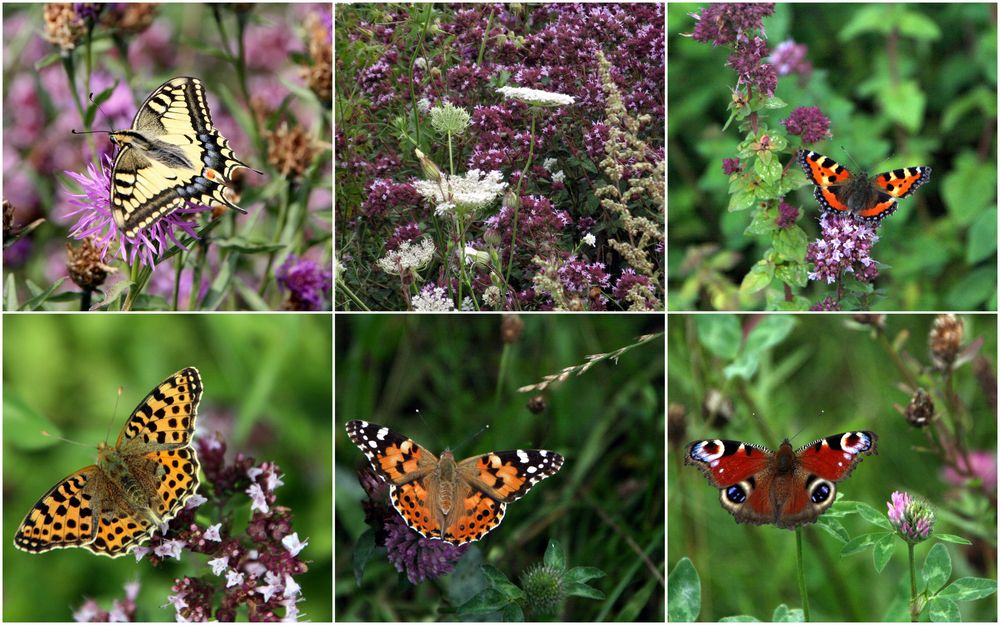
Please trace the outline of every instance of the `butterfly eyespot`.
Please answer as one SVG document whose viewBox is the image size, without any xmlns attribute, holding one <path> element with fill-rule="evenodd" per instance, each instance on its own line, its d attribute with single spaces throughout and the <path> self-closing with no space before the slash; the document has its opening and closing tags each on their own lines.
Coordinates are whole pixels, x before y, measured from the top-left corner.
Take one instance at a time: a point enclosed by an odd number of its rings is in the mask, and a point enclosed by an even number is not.
<svg viewBox="0 0 1000 625">
<path fill-rule="evenodd" d="M 734 485 L 725 489 L 725 496 L 728 501 L 735 504 L 742 504 L 748 499 L 747 493 L 741 485 Z"/>
<path fill-rule="evenodd" d="M 810 500 L 815 504 L 821 504 L 830 499 L 833 489 L 832 485 L 824 480 L 820 480 L 812 489 L 810 493 Z"/>
</svg>

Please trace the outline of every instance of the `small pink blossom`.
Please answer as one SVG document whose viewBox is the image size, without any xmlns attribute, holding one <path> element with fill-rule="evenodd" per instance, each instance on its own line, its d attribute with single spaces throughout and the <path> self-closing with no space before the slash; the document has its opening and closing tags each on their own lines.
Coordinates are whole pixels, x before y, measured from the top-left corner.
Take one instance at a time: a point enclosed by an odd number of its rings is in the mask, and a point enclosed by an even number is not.
<svg viewBox="0 0 1000 625">
<path fill-rule="evenodd" d="M 308 540 L 301 542 L 298 537 L 297 532 L 296 532 L 284 537 L 281 541 L 282 543 L 293 557 L 297 556 L 308 544 Z"/>
<path fill-rule="evenodd" d="M 208 561 L 208 564 L 211 568 L 214 575 L 219 576 L 229 568 L 229 558 L 226 556 L 222 556 Z"/>
</svg>

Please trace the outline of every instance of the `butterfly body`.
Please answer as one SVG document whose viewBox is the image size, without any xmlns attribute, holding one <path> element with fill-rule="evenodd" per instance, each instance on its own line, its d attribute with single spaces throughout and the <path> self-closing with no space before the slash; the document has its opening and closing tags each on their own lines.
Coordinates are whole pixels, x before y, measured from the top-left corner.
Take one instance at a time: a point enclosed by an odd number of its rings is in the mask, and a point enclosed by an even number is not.
<svg viewBox="0 0 1000 625">
<path fill-rule="evenodd" d="M 191 77 L 178 77 L 165 82 L 146 99 L 137 112 L 130 129 L 112 132 L 110 138 L 119 148 L 113 164 L 111 202 L 112 214 L 117 225 L 127 238 L 132 238 L 140 231 L 190 202 L 207 206 L 226 206 L 243 213 L 247 212 L 237 205 L 239 198 L 232 188 L 232 180 L 235 170 L 250 167 L 236 158 L 227 141 L 213 126 L 201 80 Z"/>
<path fill-rule="evenodd" d="M 349 437 L 366 455 L 377 475 L 389 483 L 389 500 L 408 526 L 426 538 L 439 539 L 458 545 L 478 540 L 497 527 L 503 519 L 507 505 L 523 497 L 535 483 L 555 474 L 563 465 L 563 456 L 551 451 L 534 449 L 491 452 L 456 461 L 451 451 L 445 450 L 439 458 L 412 440 L 385 427 L 358 420 L 346 424 Z"/>
<path fill-rule="evenodd" d="M 173 374 L 152 390 L 133 412 L 123 428 L 114 447 L 104 442 L 98 444 L 98 462 L 71 474 L 52 487 L 28 512 L 15 534 L 15 547 L 35 554 L 66 547 L 82 547 L 96 554 L 115 558 L 127 553 L 150 536 L 161 525 L 175 516 L 197 489 L 199 463 L 190 442 L 202 390 L 200 374 L 195 368 L 189 367 Z"/>
<path fill-rule="evenodd" d="M 753 444 L 729 440 L 705 440 L 690 442 L 685 451 L 685 463 L 696 466 L 720 492 L 720 501 L 723 507 L 733 515 L 737 523 L 770 524 L 789 529 L 800 525 L 814 522 L 836 499 L 836 483 L 846 478 L 864 455 L 876 453 L 877 436 L 871 432 L 848 432 L 819 439 L 797 450 L 786 439 L 775 452 Z"/>
<path fill-rule="evenodd" d="M 809 180 L 815 185 L 814 195 L 818 203 L 826 210 L 850 214 L 862 220 L 878 222 L 895 211 L 898 200 L 909 196 L 921 185 L 930 180 L 931 168 L 924 166 L 901 168 L 871 176 L 864 170 L 853 173 L 829 157 L 810 150 L 801 150 L 798 154 L 798 159 Z"/>
</svg>

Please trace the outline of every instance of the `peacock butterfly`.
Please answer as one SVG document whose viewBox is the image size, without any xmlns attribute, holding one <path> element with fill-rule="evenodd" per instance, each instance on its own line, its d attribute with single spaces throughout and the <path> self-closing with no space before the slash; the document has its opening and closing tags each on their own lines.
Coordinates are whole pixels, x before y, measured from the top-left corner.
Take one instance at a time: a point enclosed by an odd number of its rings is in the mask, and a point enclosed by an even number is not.
<svg viewBox="0 0 1000 625">
<path fill-rule="evenodd" d="M 836 482 L 845 479 L 862 459 L 862 454 L 876 454 L 877 434 L 866 431 L 857 431 L 838 434 L 819 439 L 794 451 L 787 438 L 775 452 L 754 444 L 729 440 L 701 440 L 690 443 L 685 451 L 685 463 L 698 467 L 715 487 L 720 489 L 721 505 L 732 514 L 737 522 L 758 525 L 772 523 L 779 527 L 788 529 L 814 522 L 836 500 Z"/>
</svg>

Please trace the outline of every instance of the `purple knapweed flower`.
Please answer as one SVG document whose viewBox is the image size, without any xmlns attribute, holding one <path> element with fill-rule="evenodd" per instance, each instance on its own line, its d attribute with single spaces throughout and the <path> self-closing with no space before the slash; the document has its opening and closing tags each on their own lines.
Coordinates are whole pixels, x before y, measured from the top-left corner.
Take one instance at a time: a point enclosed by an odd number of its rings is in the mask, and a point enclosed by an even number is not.
<svg viewBox="0 0 1000 625">
<path fill-rule="evenodd" d="M 809 280 L 824 280 L 829 284 L 836 282 L 844 273 L 853 272 L 859 281 L 872 283 L 878 275 L 877 263 L 870 255 L 872 246 L 878 241 L 877 225 L 857 220 L 850 214 L 836 214 L 829 212 L 823 212 L 819 219 L 823 237 L 809 244 L 806 255 L 806 260 L 815 266 L 809 274 Z"/>
<path fill-rule="evenodd" d="M 116 252 L 129 264 L 139 263 L 155 268 L 155 258 L 165 253 L 171 243 L 182 249 L 187 250 L 174 235 L 177 229 L 195 239 L 199 238 L 195 229 L 195 224 L 185 218 L 190 214 L 210 210 L 204 206 L 189 204 L 176 210 L 142 230 L 132 239 L 128 239 L 119 231 L 112 214 L 110 203 L 112 162 L 109 155 L 105 155 L 101 164 L 96 166 L 92 163 L 88 163 L 86 175 L 70 171 L 64 172 L 82 187 L 83 194 L 67 193 L 69 204 L 75 208 L 67 213 L 66 217 L 78 216 L 78 220 L 70 231 L 70 236 L 78 241 L 92 236 L 103 260 L 111 248 L 117 246 Z"/>
<path fill-rule="evenodd" d="M 458 561 L 469 547 L 470 543 L 457 546 L 442 540 L 425 538 L 407 526 L 398 514 L 386 521 L 385 525 L 387 556 L 398 572 L 404 573 L 413 585 L 451 572 Z"/>
<path fill-rule="evenodd" d="M 898 534 L 906 541 L 912 543 L 918 543 L 927 539 L 933 529 L 935 521 L 935 516 L 928 503 L 920 498 L 915 498 L 904 492 L 896 491 L 891 494 L 891 502 L 887 502 L 889 522 L 895 527 Z"/>
<path fill-rule="evenodd" d="M 315 311 L 327 309 L 327 301 L 332 288 L 332 271 L 322 268 L 314 261 L 290 255 L 275 273 L 279 287 L 289 292 L 289 299 L 286 303 L 286 308 L 297 310 L 310 310 Z"/>
<path fill-rule="evenodd" d="M 821 111 L 819 107 L 798 107 L 782 122 L 790 134 L 800 136 L 804 144 L 811 144 L 822 140 L 830 136 L 830 120 Z"/>
</svg>

